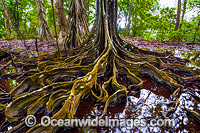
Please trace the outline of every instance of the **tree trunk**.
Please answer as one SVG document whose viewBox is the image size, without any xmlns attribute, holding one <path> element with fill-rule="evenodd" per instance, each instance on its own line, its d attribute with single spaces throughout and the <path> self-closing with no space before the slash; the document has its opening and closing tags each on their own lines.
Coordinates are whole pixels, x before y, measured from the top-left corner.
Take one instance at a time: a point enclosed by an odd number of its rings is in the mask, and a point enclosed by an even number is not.
<svg viewBox="0 0 200 133">
<path fill-rule="evenodd" d="M 59 38 L 63 38 L 66 34 L 67 23 L 65 14 L 63 6 L 63 0 L 56 0 L 56 5 L 55 3 L 56 7 L 56 11 L 59 27 L 58 36 Z"/>
<path fill-rule="evenodd" d="M 176 22 L 175 31 L 177 31 L 179 27 L 180 22 L 180 18 L 181 8 L 181 0 L 178 0 L 177 14 Z"/>
<path fill-rule="evenodd" d="M 135 6 L 133 11 L 134 13 L 132 18 L 134 18 L 134 22 L 133 20 L 132 24 L 133 22 L 132 27 L 132 36 L 135 37 L 136 37 L 136 22 L 137 14 L 135 14 L 136 10 L 136 8 Z M 135 25 L 135 26 L 134 27 L 134 25 Z"/>
<path fill-rule="evenodd" d="M 74 0 L 70 2 L 70 5 L 68 13 L 68 24 L 66 38 L 64 47 L 66 48 L 64 49 L 69 49 L 77 47 L 77 46 L 83 42 L 87 35 L 89 31 L 88 31 L 87 14 L 87 10 L 85 6 L 86 6 L 86 0 Z"/>
<path fill-rule="evenodd" d="M 58 41 L 57 29 L 56 22 L 54 9 L 54 5 L 53 0 L 51 0 L 51 4 L 53 15 L 54 26 L 56 39 L 57 48 L 58 52 L 58 56 L 60 57 L 60 50 L 59 46 Z"/>
<path fill-rule="evenodd" d="M 10 37 L 10 33 L 11 35 L 9 28 L 9 20 L 10 18 L 8 13 L 8 9 L 6 5 L 4 4 L 3 0 L 1 0 L 1 3 L 4 9 L 5 15 L 5 24 L 6 32 L 9 39 Z"/>
<path fill-rule="evenodd" d="M 53 37 L 50 30 L 45 18 L 45 13 L 43 8 L 43 4 L 41 0 L 35 0 L 37 7 L 37 11 L 38 19 L 40 23 L 40 26 L 42 30 L 41 29 L 41 34 L 40 41 L 47 41 L 53 39 Z"/>
<path fill-rule="evenodd" d="M 89 6 L 90 8 L 90 0 L 86 0 L 85 5 L 86 3 L 87 16 L 87 22 L 89 25 L 89 17 L 88 17 L 90 9 Z"/>
<path fill-rule="evenodd" d="M 19 24 L 20 26 L 19 21 L 20 21 L 19 18 L 19 1 L 17 0 L 15 1 L 16 9 L 16 17 L 15 15 L 16 21 L 16 25 L 19 29 Z"/>
<path fill-rule="evenodd" d="M 131 0 L 129 11 L 128 22 L 126 34 L 126 36 L 129 36 L 130 28 L 131 23 L 131 19 L 132 15 L 131 15 L 133 4 L 133 0 Z"/>
<path fill-rule="evenodd" d="M 184 18 L 185 15 L 187 2 L 189 0 L 184 0 L 184 7 L 182 13 L 182 20 L 183 22 Z M 180 30 L 182 26 L 182 25 L 181 23 L 180 26 Z"/>
</svg>

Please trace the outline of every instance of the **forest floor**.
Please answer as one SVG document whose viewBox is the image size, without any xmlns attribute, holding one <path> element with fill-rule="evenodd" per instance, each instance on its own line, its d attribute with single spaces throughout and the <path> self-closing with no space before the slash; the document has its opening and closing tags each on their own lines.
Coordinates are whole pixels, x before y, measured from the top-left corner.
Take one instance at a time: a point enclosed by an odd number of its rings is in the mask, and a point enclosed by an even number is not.
<svg viewBox="0 0 200 133">
<path fill-rule="evenodd" d="M 130 38 L 126 38 L 122 37 L 123 40 L 127 41 L 136 46 L 140 48 L 148 49 L 152 51 L 157 51 L 162 52 L 166 51 L 166 50 L 171 52 L 177 57 L 178 57 L 191 60 L 196 54 L 200 52 L 200 43 L 194 43 L 176 42 L 172 42 L 154 41 L 150 41 L 137 37 Z M 0 40 L 0 48 L 6 50 L 18 53 L 21 55 L 26 52 L 26 48 L 24 45 L 23 41 L 19 40 L 14 40 L 10 41 L 4 40 Z M 54 53 L 56 50 L 57 46 L 55 41 L 42 42 L 38 41 L 37 43 L 38 51 L 40 55 L 46 53 Z M 27 47 L 32 54 L 29 55 L 36 56 L 37 56 L 36 47 L 36 40 L 26 40 L 26 43 Z M 197 60 L 189 64 L 190 67 L 196 67 L 200 68 L 200 60 L 198 57 Z M 62 41 L 59 41 L 60 48 L 64 50 Z"/>
<path fill-rule="evenodd" d="M 152 41 L 144 40 L 144 39 L 137 37 L 130 38 L 126 38 L 122 37 L 122 39 L 123 39 L 132 43 L 132 44 L 141 48 L 145 48 L 153 50 L 164 49 L 180 49 L 184 50 L 185 49 L 191 50 L 200 51 L 200 43 L 190 43 L 180 42 L 182 43 L 176 42 L 170 42 Z M 24 47 L 24 43 L 20 40 L 14 40 L 10 41 L 4 40 L 0 40 L 0 48 L 4 49 L 8 49 L 13 51 L 27 49 Z M 54 41 L 51 41 L 47 42 L 38 42 L 38 51 L 49 52 L 54 52 L 56 49 L 56 42 Z M 35 42 L 37 41 L 33 40 L 26 40 L 26 44 L 29 49 L 35 51 L 36 47 Z M 59 42 L 62 50 L 62 42 Z"/>
</svg>

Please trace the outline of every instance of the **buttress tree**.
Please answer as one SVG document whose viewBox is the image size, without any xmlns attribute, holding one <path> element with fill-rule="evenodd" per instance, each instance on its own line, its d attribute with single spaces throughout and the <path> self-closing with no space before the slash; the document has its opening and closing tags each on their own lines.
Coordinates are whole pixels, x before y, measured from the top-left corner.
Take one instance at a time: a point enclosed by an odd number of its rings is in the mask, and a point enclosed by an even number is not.
<svg viewBox="0 0 200 133">
<path fill-rule="evenodd" d="M 47 41 L 53 39 L 53 37 L 50 30 L 46 20 L 45 17 L 44 6 L 42 1 L 40 0 L 35 0 L 37 7 L 37 14 L 40 25 L 39 23 L 40 26 L 38 26 L 42 29 L 40 29 L 41 31 L 41 35 L 40 40 Z"/>
<path fill-rule="evenodd" d="M 15 61 L 15 64 L 23 63 L 23 65 L 33 63 L 37 64 L 37 68 L 25 72 L 16 79 L 19 80 L 24 80 L 8 94 L 2 91 L 0 96 L 11 97 L 12 101 L 6 106 L 2 103 L 0 109 L 5 111 L 6 121 L 3 125 L 11 124 L 12 128 L 9 132 L 19 131 L 24 125 L 24 119 L 28 114 L 37 115 L 37 113 L 42 111 L 44 115 L 48 115 L 53 119 L 72 119 L 75 115 L 80 102 L 83 98 L 89 95 L 97 102 L 104 104 L 104 110 L 100 117 L 101 119 L 105 114 L 108 107 L 119 102 L 126 102 L 127 92 L 131 90 L 135 90 L 138 91 L 143 86 L 143 82 L 140 77 L 146 75 L 157 83 L 166 87 L 172 92 L 171 99 L 173 101 L 178 101 L 178 97 L 185 84 L 188 84 L 194 81 L 199 81 L 200 75 L 198 70 L 189 70 L 186 66 L 187 60 L 174 57 L 171 53 L 167 52 L 159 53 L 138 48 L 121 39 L 117 32 L 117 0 L 96 0 L 96 19 L 93 25 L 93 27 L 86 39 L 77 47 L 69 50 L 61 51 L 61 56 L 58 56 L 58 51 L 54 54 L 46 54 L 41 56 L 20 61 Z M 43 127 L 39 124 L 27 130 L 30 132 L 51 132 L 58 131 L 60 127 Z M 76 14 L 70 19 L 73 20 L 80 21 L 80 15 Z M 70 36 L 70 43 L 75 43 L 77 40 Z M 119 84 L 119 79 L 127 83 L 125 84 Z M 166 117 L 168 112 L 166 112 L 162 117 Z M 74 6 L 73 2 L 69 5 Z"/>
</svg>

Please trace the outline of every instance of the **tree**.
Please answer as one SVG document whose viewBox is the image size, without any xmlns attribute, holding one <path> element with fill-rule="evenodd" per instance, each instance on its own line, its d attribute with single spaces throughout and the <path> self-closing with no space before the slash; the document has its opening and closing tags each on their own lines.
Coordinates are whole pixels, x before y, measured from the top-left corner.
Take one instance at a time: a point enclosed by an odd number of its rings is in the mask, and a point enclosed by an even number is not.
<svg viewBox="0 0 200 133">
<path fill-rule="evenodd" d="M 54 27 L 56 39 L 57 49 L 59 58 L 60 56 L 60 49 L 58 41 L 57 28 L 55 16 L 54 8 L 54 4 L 53 0 L 51 0 L 51 3 L 53 15 Z"/>
<path fill-rule="evenodd" d="M 131 18 L 132 14 L 131 16 L 133 4 L 133 0 L 131 0 L 130 7 L 129 6 L 129 11 L 128 22 L 127 29 L 126 36 L 129 36 L 130 28 L 131 22 Z"/>
<path fill-rule="evenodd" d="M 50 30 L 45 18 L 45 14 L 43 4 L 41 0 L 35 0 L 37 7 L 37 11 L 38 19 L 40 23 L 41 31 L 41 35 L 40 40 L 43 41 L 41 40 L 47 41 L 53 39 L 53 37 Z"/>
<path fill-rule="evenodd" d="M 185 15 L 187 2 L 189 0 L 184 0 L 184 7 L 182 13 L 182 20 L 183 22 L 184 18 Z M 181 23 L 180 26 L 180 30 L 182 26 L 182 25 Z"/>
<path fill-rule="evenodd" d="M 177 14 L 176 22 L 175 31 L 177 31 L 179 27 L 180 22 L 180 18 L 181 8 L 181 0 L 178 0 Z"/>
<path fill-rule="evenodd" d="M 88 32 L 87 16 L 86 7 L 86 0 L 74 0 L 70 2 L 70 5 L 68 13 L 68 21 L 67 34 L 65 42 L 65 49 L 69 49 L 77 47 L 80 43 L 81 44 L 84 40 L 83 36 L 87 36 Z"/>
<path fill-rule="evenodd" d="M 28 47 L 27 47 L 25 39 L 22 33 L 21 32 L 21 31 L 18 26 L 18 21 L 16 18 L 14 23 L 10 18 L 10 15 L 9 15 L 7 6 L 4 4 L 3 0 L 1 0 L 1 4 L 3 5 L 5 13 L 5 24 L 6 30 L 8 37 L 10 36 L 9 21 L 11 22 L 11 25 L 14 30 L 15 28 L 15 30 L 17 34 L 21 39 L 21 40 L 24 44 L 24 46 L 28 51 Z M 11 13 L 14 14 L 16 13 Z"/>
<path fill-rule="evenodd" d="M 63 38 L 66 34 L 67 28 L 67 22 L 63 6 L 63 0 L 56 0 L 56 11 L 59 27 L 59 31 L 58 32 L 59 38 Z"/>
<path fill-rule="evenodd" d="M 149 33 L 149 29 L 152 29 L 156 26 L 153 26 L 156 22 L 155 18 L 157 17 L 153 15 L 157 9 L 158 8 L 158 4 L 157 0 L 143 1 L 134 0 L 133 2 L 134 4 L 133 17 L 132 15 L 131 22 L 132 28 L 130 30 L 130 37 L 141 37 L 143 38 L 150 37 Z M 146 38 L 148 39 L 150 38 Z"/>
<path fill-rule="evenodd" d="M 9 123 L 16 125 L 9 131 L 12 132 L 19 131 L 24 125 L 24 118 L 26 115 L 35 114 L 40 110 L 44 109 L 47 113 L 47 115 L 52 114 L 52 119 L 70 119 L 74 118 L 75 113 L 81 99 L 90 94 L 95 100 L 100 102 L 105 105 L 104 110 L 100 117 L 101 119 L 105 114 L 109 104 L 126 101 L 127 95 L 127 91 L 140 89 L 142 87 L 143 83 L 139 76 L 147 75 L 157 82 L 169 88 L 172 93 L 171 99 L 173 100 L 184 87 L 180 84 L 185 84 L 200 78 L 196 71 L 189 71 L 185 66 L 180 64 L 185 64 L 186 60 L 182 60 L 174 57 L 168 52 L 161 53 L 140 49 L 122 40 L 118 34 L 117 29 L 117 0 L 97 0 L 96 15 L 96 19 L 92 29 L 86 40 L 77 47 L 73 49 L 61 52 L 61 56 L 58 57 L 58 53 L 41 56 L 36 59 L 30 59 L 26 62 L 39 62 L 37 70 L 27 71 L 24 76 L 27 77 L 21 82 L 22 83 L 9 93 L 13 100 L 6 108 L 4 112 Z M 60 127 L 43 127 L 39 124 L 30 129 L 28 132 L 51 132 L 58 131 Z M 78 4 L 77 0 L 75 3 L 71 3 L 70 9 L 74 9 L 71 11 L 81 11 L 76 9 Z M 69 20 L 78 20 L 74 18 L 85 16 L 80 16 L 79 12 L 75 12 Z M 176 75 L 176 72 L 181 72 L 191 76 L 187 77 L 183 77 Z M 118 83 L 118 79 L 122 78 L 127 84 L 127 86 Z M 70 42 L 74 42 L 73 38 L 69 38 Z M 167 117 L 167 111 L 165 115 Z M 166 72 L 162 70 L 167 70 Z M 31 76 L 26 76 L 31 74 Z"/>
<path fill-rule="evenodd" d="M 4 9 L 5 15 L 5 25 L 6 31 L 8 38 L 10 37 L 11 33 L 10 34 L 9 23 L 9 18 L 10 20 L 9 16 L 8 9 L 6 5 L 4 4 L 3 0 L 1 0 L 1 3 Z"/>
</svg>

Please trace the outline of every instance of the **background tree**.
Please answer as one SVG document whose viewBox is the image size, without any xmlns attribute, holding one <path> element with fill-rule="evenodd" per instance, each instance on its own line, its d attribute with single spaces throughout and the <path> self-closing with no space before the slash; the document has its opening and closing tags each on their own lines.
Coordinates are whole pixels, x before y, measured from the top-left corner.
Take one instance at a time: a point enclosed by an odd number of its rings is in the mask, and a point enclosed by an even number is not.
<svg viewBox="0 0 200 133">
<path fill-rule="evenodd" d="M 10 19 L 7 6 L 5 5 L 3 0 L 1 0 L 1 3 L 4 9 L 5 17 L 5 27 L 8 38 L 10 38 L 11 34 L 10 32 L 9 23 Z"/>
<path fill-rule="evenodd" d="M 132 12 L 133 4 L 133 0 L 131 0 L 130 7 L 129 6 L 129 11 L 128 22 L 127 29 L 126 36 L 129 36 L 130 29 L 131 23 Z"/>
<path fill-rule="evenodd" d="M 86 0 L 73 0 L 75 1 L 71 1 L 70 4 L 68 14 L 68 22 L 67 33 L 65 43 L 65 49 L 69 49 L 77 47 L 80 43 L 81 44 L 86 37 L 88 33 L 87 15 L 86 8 Z"/>
<path fill-rule="evenodd" d="M 189 0 L 184 0 L 184 4 L 182 12 L 182 21 L 184 20 L 185 12 L 186 12 L 187 2 Z M 182 23 L 180 25 L 180 30 L 182 26 Z"/>
<path fill-rule="evenodd" d="M 67 23 L 66 16 L 64 10 L 63 4 L 63 0 L 56 0 L 56 11 L 58 23 L 59 25 L 59 29 L 58 34 L 59 38 L 62 38 L 66 36 L 67 27 Z"/>
<path fill-rule="evenodd" d="M 177 14 L 176 21 L 175 31 L 177 31 L 180 25 L 178 24 L 180 24 L 180 20 L 181 8 L 181 0 L 178 0 Z"/>
<path fill-rule="evenodd" d="M 42 1 L 40 0 L 35 0 L 37 7 L 37 13 L 38 19 L 40 23 L 41 31 L 41 35 L 40 40 L 43 41 L 41 40 L 45 41 L 52 40 L 53 38 L 53 37 L 50 30 L 46 20 L 45 17 L 44 7 Z"/>
</svg>

